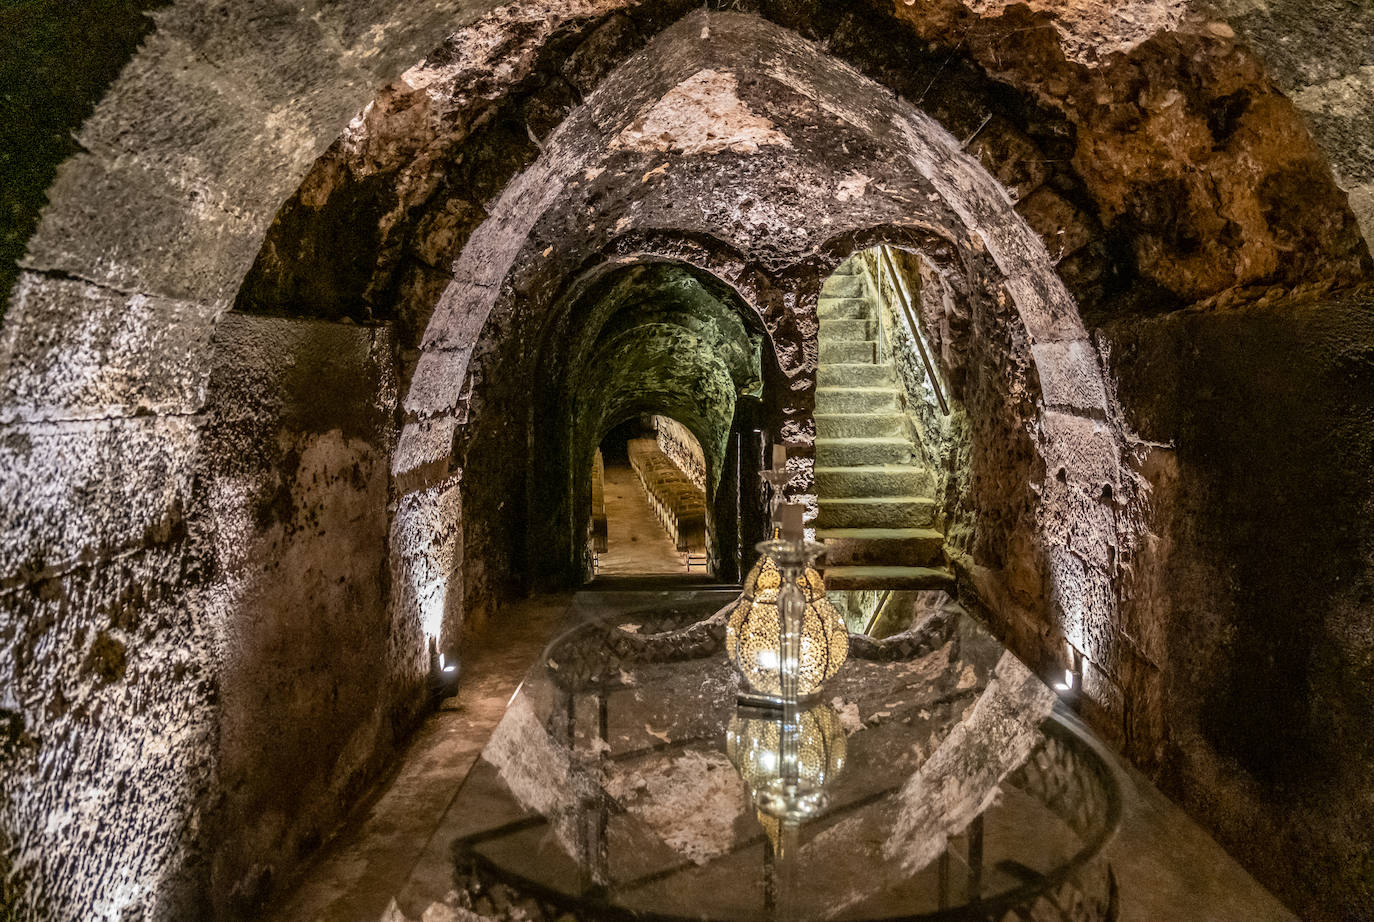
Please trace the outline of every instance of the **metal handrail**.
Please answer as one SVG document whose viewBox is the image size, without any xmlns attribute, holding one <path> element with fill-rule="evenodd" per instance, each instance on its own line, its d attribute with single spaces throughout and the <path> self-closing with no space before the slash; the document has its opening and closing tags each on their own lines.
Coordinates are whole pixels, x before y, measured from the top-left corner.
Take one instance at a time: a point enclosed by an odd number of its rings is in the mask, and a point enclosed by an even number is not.
<svg viewBox="0 0 1374 922">
<path fill-rule="evenodd" d="M 893 592 L 893 589 L 886 589 L 881 595 L 872 616 L 869 619 L 862 633 L 870 636 Z"/>
<path fill-rule="evenodd" d="M 883 245 L 879 247 L 881 264 L 886 266 L 893 280 L 893 286 L 898 295 L 898 301 L 912 337 L 915 342 L 933 391 L 943 414 L 948 416 L 950 412 L 932 361 L 928 353 L 910 302 L 910 294 L 903 279 L 897 270 L 890 254 L 890 246 Z"/>
</svg>

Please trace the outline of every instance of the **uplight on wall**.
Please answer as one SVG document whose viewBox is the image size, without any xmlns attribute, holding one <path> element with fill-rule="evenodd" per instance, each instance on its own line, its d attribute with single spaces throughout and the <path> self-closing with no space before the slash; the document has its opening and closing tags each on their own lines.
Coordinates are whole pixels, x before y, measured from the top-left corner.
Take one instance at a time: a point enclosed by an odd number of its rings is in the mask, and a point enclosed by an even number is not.
<svg viewBox="0 0 1374 922">
<path fill-rule="evenodd" d="M 1081 690 L 1083 662 L 1083 655 L 1071 644 L 1066 643 L 1069 667 L 1064 670 L 1063 680 L 1053 683 L 1053 689 L 1065 697 L 1076 697 Z"/>
</svg>

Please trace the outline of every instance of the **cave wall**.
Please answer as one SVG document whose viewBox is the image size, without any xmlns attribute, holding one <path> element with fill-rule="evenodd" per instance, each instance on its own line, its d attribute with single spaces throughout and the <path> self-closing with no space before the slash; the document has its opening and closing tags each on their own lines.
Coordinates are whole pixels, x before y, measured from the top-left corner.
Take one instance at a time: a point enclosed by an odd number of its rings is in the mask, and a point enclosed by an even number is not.
<svg viewBox="0 0 1374 922">
<path fill-rule="evenodd" d="M 377 89 L 451 33 L 466 37 L 431 56 L 457 76 L 428 100 L 452 89 L 469 127 L 495 125 L 464 175 L 479 201 L 451 194 L 421 223 L 401 281 L 379 286 L 381 306 L 399 290 L 423 305 L 448 284 L 454 254 L 511 174 L 535 159 L 549 132 L 613 64 L 693 4 L 638 3 L 617 19 L 618 3 L 532 4 L 473 23 L 494 2 L 338 3 L 311 9 L 264 0 L 212 4 L 183 0 L 159 9 L 144 42 L 79 129 L 73 156 L 67 138 L 32 161 L 56 180 L 26 179 L 5 237 L 26 247 L 14 277 L 0 339 L 0 454 L 4 532 L 0 540 L 0 769 L 0 846 L 33 915 L 58 919 L 195 917 L 208 874 L 201 805 L 212 787 L 220 656 L 230 643 L 215 617 L 225 583 L 263 570 L 256 560 L 234 576 L 211 543 L 225 509 L 197 506 L 213 333 L 295 189 L 306 207 L 329 198 L 310 167 L 337 168 L 321 154 L 371 98 L 366 118 L 410 117 L 412 130 L 446 130 L 448 108 L 410 108 L 416 87 Z M 1286 285 L 1298 277 L 1351 280 L 1363 270 L 1346 215 L 1296 121 L 1266 92 L 1251 127 L 1226 101 L 1237 81 L 1265 79 L 1227 25 L 1175 3 L 1070 3 L 1053 23 L 999 3 L 950 3 L 778 3 L 758 4 L 769 17 L 796 27 L 933 113 L 987 162 L 1026 168 L 1003 178 L 1027 220 L 1042 233 L 1086 312 L 1112 305 L 1110 293 L 1152 281 L 1146 306 L 1163 310 L 1194 293 L 1244 280 Z M 1294 94 L 1368 230 L 1367 87 L 1358 3 L 1235 2 L 1231 19 Z M 487 518 L 464 513 L 458 471 L 413 465 L 406 454 L 394 472 L 403 494 L 395 522 L 392 619 L 432 619 L 451 635 L 488 612 L 499 581 L 465 548 L 487 546 Z M 594 38 L 515 118 L 492 118 L 510 85 L 523 79 L 509 35 L 537 35 L 533 48 L 578 15 Z M 805 367 L 806 289 L 828 266 L 811 266 L 794 279 L 723 257 L 712 264 L 759 305 L 784 305 L 784 367 Z M 1249 156 L 1278 184 L 1274 202 L 1296 199 L 1304 207 L 1241 209 L 1242 239 L 1220 234 L 1192 259 L 1214 206 L 1248 201 L 1237 184 L 1213 199 L 1207 183 Z M 77 122 L 144 29 L 136 4 L 125 4 L 108 36 L 119 52 L 100 63 L 61 62 Z M 1096 176 L 1103 159 L 1076 155 L 1084 138 L 1136 165 L 1149 155 L 1190 176 L 1181 192 L 1173 175 Z M 375 186 L 387 189 L 388 144 L 349 151 Z M 1052 644 L 1042 623 L 1024 619 L 1015 643 L 1029 660 Z M 292 313 L 314 290 L 305 286 L 292 298 L 262 297 L 255 306 L 266 313 Z M 324 467 L 369 449 L 345 444 L 311 454 Z M 807 436 L 804 386 L 783 437 Z M 5 155 L 32 153 L 22 112 Z M 1160 150 L 1161 126 L 1180 128 L 1190 144 Z M 1016 487 L 1010 476 L 985 484 L 991 499 Z M 423 316 L 396 318 L 398 328 L 424 329 Z M 1233 259 L 1238 243 L 1260 251 L 1263 258 Z M 1113 69 L 1094 77 L 1093 47 Z M 1121 708 L 1109 682 L 1093 692 Z M 288 547 L 274 538 L 256 545 L 268 553 Z M 451 429 L 409 436 L 444 441 Z M 393 652 L 402 676 L 412 654 Z M 36 233 L 23 230 L 41 205 Z M 989 472 L 1009 462 L 988 454 Z M 401 351 L 419 345 L 402 332 Z"/>
<path fill-rule="evenodd" d="M 1208 5 L 1225 18 L 1225 23 L 1264 60 L 1267 73 L 1288 96 L 1302 114 L 1358 220 L 1366 240 L 1374 240 L 1374 118 L 1374 45 L 1368 39 L 1374 32 L 1374 8 L 1367 3 L 1330 0 L 1215 0 Z"/>
<path fill-rule="evenodd" d="M 1098 330 L 1130 425 L 1144 441 L 1136 463 L 1150 483 L 1153 528 L 1149 543 L 1121 584 L 1127 705 L 1119 733 L 1127 751 L 1215 832 L 1227 848 L 1311 920 L 1364 919 L 1374 902 L 1374 773 L 1374 633 L 1370 616 L 1374 595 L 1374 481 L 1374 290 L 1366 288 L 1336 296 L 1300 293 L 1250 299 L 1141 321 L 1119 321 Z"/>
<path fill-rule="evenodd" d="M 216 327 L 201 469 L 198 473 L 197 504 L 217 511 L 215 530 L 205 537 L 218 564 L 203 613 L 218 621 L 215 788 L 204 815 L 211 909 L 216 917 L 252 917 L 298 863 L 320 845 L 381 771 L 419 714 L 430 669 L 424 637 L 413 619 L 392 619 L 389 540 L 389 460 L 395 433 L 394 342 L 389 329 L 230 313 Z"/>
<path fill-rule="evenodd" d="M 1332 181 L 1329 162 L 1343 147 L 1324 149 L 1308 129 L 1302 114 L 1268 77 L 1264 61 L 1220 15 L 1200 4 L 1127 0 L 1121 3 L 991 2 L 970 10 L 957 0 L 895 0 L 893 14 L 929 43 L 962 48 L 979 71 L 1002 86 L 1003 99 L 971 103 L 960 94 L 954 98 L 968 143 L 1012 193 L 1021 214 L 1040 232 L 1088 321 L 1096 324 L 1106 312 L 1153 312 L 1181 308 L 1239 285 L 1297 285 L 1321 277 L 1347 286 L 1370 272 L 1369 253 L 1344 191 Z M 1358 35 L 1358 24 L 1343 21 L 1332 5 L 1316 19 L 1342 34 Z M 929 100 L 939 118 L 945 101 Z"/>
</svg>

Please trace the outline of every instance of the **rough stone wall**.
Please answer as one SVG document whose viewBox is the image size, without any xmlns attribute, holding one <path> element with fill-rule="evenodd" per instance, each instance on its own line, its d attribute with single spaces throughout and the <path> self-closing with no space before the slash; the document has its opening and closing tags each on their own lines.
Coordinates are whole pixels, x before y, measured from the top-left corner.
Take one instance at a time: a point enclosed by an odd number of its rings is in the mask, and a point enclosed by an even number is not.
<svg viewBox="0 0 1374 922">
<path fill-rule="evenodd" d="M 1374 595 L 1374 540 L 1369 529 L 1374 497 L 1374 292 L 1367 288 L 1335 297 L 1311 293 L 1247 299 L 1147 320 L 1111 323 L 1099 331 L 1130 424 L 1142 438 L 1137 464 L 1151 485 L 1152 535 L 1121 583 L 1123 627 L 1131 642 L 1121 650 L 1127 706 L 1120 731 L 1126 750 L 1215 831 L 1222 843 L 1310 920 L 1363 919 L 1374 902 L 1374 773 L 1374 640 L 1370 628 L 1370 600 Z"/>
<path fill-rule="evenodd" d="M 409 618 L 392 619 L 389 572 L 388 463 L 394 439 L 394 343 L 388 328 L 229 314 L 217 325 L 207 421 L 195 502 L 214 511 L 215 530 L 207 537 L 221 575 L 212 584 L 202 615 L 218 623 L 216 789 L 201 820 L 205 828 L 210 900 L 216 917 L 253 917 L 300 859 L 319 845 L 386 764 L 423 703 L 429 667 L 421 625 Z"/>
<path fill-rule="evenodd" d="M 688 477 L 697 486 L 705 492 L 707 483 L 705 458 L 700 446 L 696 439 L 687 428 L 675 420 L 665 416 L 654 415 L 652 419 L 657 441 L 661 449 Z"/>
<path fill-rule="evenodd" d="M 1058 140 L 985 104 L 986 123 L 975 122 L 968 141 L 1018 199 L 1018 208 L 1042 236 L 1083 303 L 1086 317 L 1097 320 L 1096 287 L 1114 312 L 1181 307 L 1238 285 L 1292 285 L 1322 278 L 1341 285 L 1356 282 L 1370 270 L 1370 256 L 1344 194 L 1331 180 L 1328 162 L 1293 104 L 1269 81 L 1260 58 L 1236 37 L 1233 27 L 1176 3 L 1156 2 L 1007 5 L 1000 3 L 961 4 L 958 0 L 904 0 L 891 6 L 924 40 L 964 49 L 983 71 L 1059 122 Z M 1115 262 L 1116 284 L 1093 285 L 1094 265 Z M 965 106 L 964 119 L 977 118 L 977 106 Z M 1070 174 L 1051 165 L 1062 156 Z M 1088 45 L 1111 53 L 1084 54 Z M 1101 232 L 1106 249 L 1092 243 Z"/>
<path fill-rule="evenodd" d="M 17 873 L 50 918 L 114 917 L 136 904 L 152 919 L 191 917 L 206 867 L 193 851 L 200 821 L 194 803 L 209 782 L 205 753 L 217 684 L 215 624 L 202 616 L 207 588 L 226 574 L 190 535 L 210 532 L 191 499 L 205 405 L 212 326 L 236 292 L 274 213 L 345 123 L 384 82 L 490 3 L 333 4 L 315 9 L 259 1 L 206 5 L 186 0 L 162 9 L 153 33 L 78 133 L 81 152 L 61 166 L 11 296 L 2 339 L 3 519 L 0 627 L 4 737 L 3 828 Z M 1219 23 L 1177 17 L 1174 3 L 1075 3 L 1055 26 L 1000 4 L 969 4 L 991 28 L 977 28 L 948 4 L 886 5 L 875 16 L 862 4 L 763 3 L 766 14 L 799 27 L 936 115 L 973 149 L 994 138 L 1021 154 L 989 160 L 1024 168 L 1002 179 L 1021 196 L 1021 212 L 1047 237 L 1065 280 L 1105 305 L 1094 264 L 1112 265 L 1121 292 L 1143 277 L 1160 285 L 1159 305 L 1232 278 L 1277 283 L 1292 277 L 1347 278 L 1363 257 L 1352 248 L 1347 213 L 1274 98 L 1239 113 L 1236 78 L 1258 74 Z M 1275 65 L 1284 87 L 1314 87 L 1303 109 L 1333 115 L 1317 135 L 1363 214 L 1361 47 L 1346 4 L 1237 4 L 1237 25 Z M 484 206 L 616 60 L 688 7 L 658 2 L 600 22 L 614 4 L 581 6 L 597 41 L 515 119 L 475 106 L 475 121 L 494 126 L 462 181 L 484 190 Z M 450 195 L 446 221 L 432 220 L 398 290 L 420 305 L 448 283 L 447 258 L 481 217 Z M 793 382 L 805 367 L 806 285 L 738 265 L 733 280 L 755 303 L 781 305 L 781 363 Z M 406 483 L 429 483 L 445 534 L 416 586 L 454 586 L 442 563 L 460 553 L 454 474 L 417 469 L 406 455 L 396 470 Z M 1145 190 L 1077 176 L 1078 142 L 1104 132 L 1106 150 L 1136 165 L 1179 162 L 1197 170 L 1188 177 L 1149 173 Z M 1244 154 L 1261 156 L 1252 184 L 1274 195 L 1249 198 L 1225 183 L 1215 196 L 1205 182 L 1237 168 Z M 488 38 L 491 72 L 508 76 L 501 23 L 488 21 L 467 40 Z M 1081 48 L 1098 45 L 1126 55 L 1095 77 Z M 459 588 L 481 606 L 493 577 L 468 569 Z M 892 11 L 932 38 L 928 50 L 890 27 Z M 783 437 L 807 434 L 804 388 Z M 1313 254 L 1264 277 L 1273 251 Z M 1230 233 L 1207 216 L 1220 205 L 1244 231 L 1240 243 Z M 461 538 L 478 548 L 488 539 L 480 516 Z M 265 297 L 254 306 L 268 312 L 293 311 L 292 300 Z M 1068 34 L 1068 67 L 1042 38 Z M 440 621 L 451 629 L 463 609 L 446 596 Z M 537 26 L 551 17 L 536 3 L 518 21 Z M 1187 37 L 1145 40 L 1176 22 Z M 1013 89 L 1000 109 L 969 106 Z M 498 156 L 523 134 L 529 143 L 515 158 Z M 1021 647 L 1048 644 L 1028 623 Z M 1073 169 L 1044 172 L 1044 159 L 1068 161 Z M 42 828 L 35 820 L 51 814 L 71 819 Z M 112 837 L 89 816 L 131 833 Z M 1282 38 L 1301 34 L 1285 59 Z M 969 53 L 951 56 L 950 35 Z M 1159 148 L 1155 136 L 1188 142 Z M 452 429 L 424 433 L 443 442 Z"/>
<path fill-rule="evenodd" d="M 104 560 L 78 561 L 10 586 L 0 594 L 0 713 L 5 725 L 5 745 L 0 748 L 0 841 L 19 905 L 7 908 L 18 919 L 117 919 L 127 906 L 145 906 L 153 918 L 195 918 L 204 914 L 204 866 L 195 830 L 213 769 L 216 630 L 203 615 L 203 574 L 182 518 L 150 532 L 148 543 Z M 96 421 L 69 452 L 82 456 L 93 440 L 147 453 L 145 486 L 185 485 L 186 477 L 157 450 L 157 428 L 149 425 L 139 441 L 122 437 L 118 426 Z M 51 502 L 52 464 L 18 465 L 9 460 L 4 469 L 30 486 L 32 503 Z M 116 481 L 123 472 L 72 464 L 67 469 Z M 7 435 L 12 459 L 26 457 L 27 439 Z M 65 485 L 60 479 L 52 488 L 60 495 Z"/>
<path fill-rule="evenodd" d="M 214 778 L 220 662 L 228 641 L 215 617 L 215 596 L 231 576 L 206 544 L 214 512 L 196 504 L 194 481 L 205 421 L 212 331 L 253 259 L 272 216 L 312 163 L 372 94 L 480 3 L 435 2 L 393 10 L 379 4 L 335 4 L 316 10 L 270 2 L 181 2 L 158 10 L 154 29 L 76 134 L 79 151 L 60 166 L 21 264 L 0 335 L 0 549 L 0 704 L 20 740 L 0 782 L 1 838 L 25 893 L 21 919 L 194 919 L 207 915 L 209 860 L 200 847 Z"/>
<path fill-rule="evenodd" d="M 1115 643 L 1111 564 L 1103 558 L 1116 539 L 1110 497 L 1122 480 L 1096 357 L 1047 253 L 1012 209 L 1000 187 L 932 121 L 886 96 L 852 70 L 755 17 L 692 17 L 666 31 L 614 72 L 546 141 L 543 154 L 509 185 L 459 257 L 454 282 L 436 307 L 405 405 L 409 416 L 397 458 L 398 470 L 436 470 L 456 443 L 465 481 L 465 520 L 484 523 L 482 566 L 512 572 L 519 566 L 499 528 L 515 528 L 511 497 L 519 485 L 508 459 L 519 457 L 522 435 L 509 421 L 528 394 L 533 343 L 567 334 L 546 318 L 571 279 L 599 260 L 680 259 L 717 274 L 759 310 L 780 364 L 783 438 L 807 439 L 815 367 L 815 300 L 822 278 L 850 253 L 882 238 L 922 252 L 950 276 L 962 315 L 945 326 L 960 338 L 936 347 L 968 356 L 962 380 L 971 415 L 981 423 L 971 434 L 969 520 L 975 522 L 966 551 L 983 589 L 1004 600 L 1018 587 L 1022 604 L 1009 618 L 1029 659 L 1063 669 L 1065 634 L 1082 650 Z M 807 492 L 810 464 L 799 457 L 794 493 Z M 850 208 L 837 214 L 830 206 L 838 188 L 848 193 Z M 731 130 L 712 135 L 720 112 Z M 1102 696 L 1120 714 L 1120 695 Z"/>
<path fill-rule="evenodd" d="M 1262 56 L 1270 76 L 1287 93 L 1310 127 L 1361 226 L 1366 240 L 1374 240 L 1374 138 L 1374 45 L 1368 38 L 1374 31 L 1374 8 L 1367 3 L 1332 0 L 1297 2 L 1290 0 L 1215 0 L 1210 5 L 1223 15 L 1238 35 Z"/>
<path fill-rule="evenodd" d="M 290 304 L 290 311 L 311 317 L 394 318 L 403 344 L 416 346 L 435 300 L 452 279 L 453 259 L 511 177 L 535 158 L 549 133 L 616 63 L 644 41 L 635 24 L 618 12 L 626 0 L 580 0 L 551 9 L 544 3 L 517 3 L 497 8 L 468 27 L 455 30 L 423 60 L 380 91 L 312 169 L 305 182 L 280 211 L 236 299 L 241 309 L 273 311 Z M 333 232 L 346 224 L 351 234 Z"/>
<path fill-rule="evenodd" d="M 7 6 L 0 13 L 0 96 L 0 216 L 0 319 L 4 315 L 28 238 L 32 234 L 59 164 L 81 150 L 74 135 L 154 25 L 144 11 L 165 5 L 166 0 L 110 0 L 74 5 L 52 0 Z"/>
</svg>

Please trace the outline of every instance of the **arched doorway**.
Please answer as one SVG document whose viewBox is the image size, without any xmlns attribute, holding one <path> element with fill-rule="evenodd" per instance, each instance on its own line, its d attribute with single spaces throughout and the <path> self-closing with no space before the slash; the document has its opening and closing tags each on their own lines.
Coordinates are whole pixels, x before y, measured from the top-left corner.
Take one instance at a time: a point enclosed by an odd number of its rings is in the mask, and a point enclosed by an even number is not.
<svg viewBox="0 0 1374 922">
<path fill-rule="evenodd" d="M 670 469 L 684 491 L 690 483 L 700 492 L 700 510 L 674 509 L 667 495 L 647 498 L 683 559 L 682 566 L 726 580 L 738 580 L 745 553 L 761 530 L 758 494 L 746 488 L 756 479 L 766 367 L 774 366 L 771 345 L 758 317 L 730 287 L 706 271 L 680 262 L 645 260 L 594 271 L 574 285 L 548 329 L 534 366 L 537 370 L 529 419 L 530 458 L 527 491 L 530 524 L 526 547 L 529 570 L 546 585 L 575 585 L 594 573 L 596 552 L 592 489 L 596 455 L 607 435 L 629 421 L 641 427 L 633 436 L 670 460 L 673 442 L 684 447 Z M 636 473 L 640 488 L 653 495 L 654 485 Z"/>
</svg>

